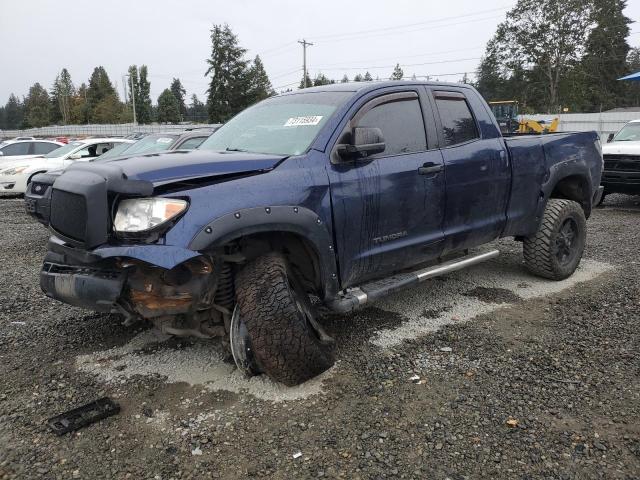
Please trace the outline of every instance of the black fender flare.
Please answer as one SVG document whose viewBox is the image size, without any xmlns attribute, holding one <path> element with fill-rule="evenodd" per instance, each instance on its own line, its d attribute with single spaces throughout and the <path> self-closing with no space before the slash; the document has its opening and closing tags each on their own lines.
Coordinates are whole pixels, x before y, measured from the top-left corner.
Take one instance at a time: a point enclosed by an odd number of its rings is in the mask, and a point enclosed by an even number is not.
<svg viewBox="0 0 640 480">
<path fill-rule="evenodd" d="M 584 210 L 586 217 L 589 217 L 592 207 L 592 202 L 595 192 L 591 177 L 591 173 L 589 169 L 585 164 L 578 162 L 563 162 L 552 166 L 548 171 L 548 175 L 541 187 L 541 200 L 536 211 L 536 229 L 538 228 L 543 216 L 544 211 L 553 191 L 560 182 L 570 177 L 578 177 L 585 182 L 587 189 L 586 194 L 580 203 Z"/>
<path fill-rule="evenodd" d="M 314 248 L 319 259 L 321 280 L 324 290 L 324 299 L 334 298 L 339 290 L 338 269 L 332 237 L 326 225 L 318 215 L 308 208 L 297 206 L 273 206 L 271 207 L 257 207 L 239 210 L 211 220 L 194 236 L 189 245 L 189 249 L 197 251 L 205 251 L 224 244 L 241 237 L 257 233 L 280 232 L 287 232 L 296 234 L 307 240 Z"/>
</svg>

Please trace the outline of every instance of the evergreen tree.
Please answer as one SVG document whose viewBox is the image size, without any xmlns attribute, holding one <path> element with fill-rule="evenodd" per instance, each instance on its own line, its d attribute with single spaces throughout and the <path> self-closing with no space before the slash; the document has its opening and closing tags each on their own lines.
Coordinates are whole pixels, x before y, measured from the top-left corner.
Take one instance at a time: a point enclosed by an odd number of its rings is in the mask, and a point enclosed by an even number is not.
<svg viewBox="0 0 640 480">
<path fill-rule="evenodd" d="M 140 89 L 138 73 L 138 69 L 136 65 L 131 65 L 128 69 L 128 84 L 127 88 L 128 94 L 128 102 L 130 105 L 131 114 L 133 120 L 133 105 L 135 100 L 136 114 L 139 107 L 138 98 L 140 95 Z M 136 122 L 137 120 L 137 114 L 136 116 Z"/>
<path fill-rule="evenodd" d="M 89 117 L 89 113 L 87 99 L 87 92 L 88 88 L 86 84 L 82 83 L 73 97 L 71 101 L 70 118 L 70 123 L 75 124 L 84 124 L 88 123 Z"/>
<path fill-rule="evenodd" d="M 627 84 L 626 98 L 625 105 L 628 106 L 636 106 L 640 105 L 640 82 L 626 82 Z M 627 64 L 627 74 L 638 72 L 640 71 L 640 47 L 636 47 L 631 49 L 628 55 Z"/>
<path fill-rule="evenodd" d="M 584 108 L 588 111 L 597 111 L 610 109 L 616 107 L 624 96 L 626 84 L 616 80 L 625 75 L 627 70 L 627 58 L 630 48 L 626 38 L 629 34 L 629 25 L 632 21 L 622 13 L 626 7 L 626 0 L 594 0 L 594 6 L 592 14 L 592 20 L 595 26 L 588 35 L 585 54 L 581 61 L 579 70 L 584 84 L 583 91 L 586 102 Z"/>
<path fill-rule="evenodd" d="M 7 129 L 20 129 L 24 121 L 24 105 L 17 96 L 12 93 L 9 98 L 5 106 L 5 124 Z"/>
<path fill-rule="evenodd" d="M 305 83 L 305 79 L 303 74 L 303 77 L 298 88 L 301 89 L 311 87 L 313 86 L 313 80 L 312 80 L 307 71 L 306 80 L 306 86 Z"/>
<path fill-rule="evenodd" d="M 207 104 L 210 122 L 223 123 L 248 105 L 249 101 L 247 93 L 249 80 L 248 75 L 248 61 L 244 59 L 247 50 L 239 46 L 237 36 L 231 31 L 229 25 L 214 25 L 211 31 L 211 56 L 207 61 L 208 67 L 205 76 L 211 76 L 208 92 Z"/>
<path fill-rule="evenodd" d="M 140 124 L 150 124 L 153 120 L 152 104 L 150 96 L 150 83 L 147 78 L 148 73 L 146 65 L 142 65 L 139 69 L 138 75 L 139 89 L 139 94 L 136 98 L 136 112 L 137 122 Z"/>
<path fill-rule="evenodd" d="M 57 75 L 51 90 L 51 121 L 55 123 L 61 122 L 66 125 L 71 122 L 71 109 L 72 99 L 76 92 L 70 75 L 67 69 L 63 68 L 61 72 Z"/>
<path fill-rule="evenodd" d="M 90 78 L 88 86 L 86 90 L 86 109 L 89 122 L 98 123 L 117 123 L 121 117 L 123 109 L 118 97 L 117 93 L 104 68 L 100 66 L 95 68 Z"/>
<path fill-rule="evenodd" d="M 50 109 L 49 96 L 47 90 L 38 83 L 36 83 L 31 87 L 30 87 L 28 95 L 25 100 L 25 116 L 27 124 L 32 127 L 40 127 L 49 125 L 50 119 Z"/>
<path fill-rule="evenodd" d="M 364 76 L 363 79 L 363 81 L 371 81 L 373 80 L 371 74 L 367 71 Z"/>
<path fill-rule="evenodd" d="M 191 103 L 188 110 L 188 116 L 190 121 L 201 122 L 206 122 L 208 117 L 207 108 L 205 104 L 199 100 L 196 94 L 191 95 Z"/>
<path fill-rule="evenodd" d="M 0 106 L 0 130 L 4 130 L 7 129 L 6 122 L 6 110 L 4 106 Z"/>
<path fill-rule="evenodd" d="M 354 78 L 354 82 L 362 82 L 364 80 L 362 75 L 360 74 L 356 74 L 356 76 Z"/>
<path fill-rule="evenodd" d="M 341 83 L 348 83 L 349 81 L 349 79 L 347 75 L 345 74 L 341 80 Z"/>
<path fill-rule="evenodd" d="M 248 99 L 248 104 L 254 104 L 275 94 L 270 81 L 259 56 L 256 56 L 251 66 L 248 71 L 248 89 L 247 93 Z"/>
<path fill-rule="evenodd" d="M 187 108 L 185 102 L 186 89 L 184 87 L 180 82 L 179 78 L 173 78 L 170 89 L 174 96 L 178 100 L 180 115 L 184 118 L 187 113 Z"/>
<path fill-rule="evenodd" d="M 320 72 L 319 74 L 317 74 L 313 82 L 313 86 L 319 86 L 331 84 L 335 83 L 335 81 L 330 79 Z"/>
<path fill-rule="evenodd" d="M 160 123 L 178 123 L 180 120 L 180 108 L 179 101 L 172 92 L 172 89 L 165 89 L 158 98 L 157 121 Z"/>
<path fill-rule="evenodd" d="M 391 75 L 390 80 L 400 80 L 404 77 L 404 73 L 402 69 L 397 63 Z"/>
</svg>

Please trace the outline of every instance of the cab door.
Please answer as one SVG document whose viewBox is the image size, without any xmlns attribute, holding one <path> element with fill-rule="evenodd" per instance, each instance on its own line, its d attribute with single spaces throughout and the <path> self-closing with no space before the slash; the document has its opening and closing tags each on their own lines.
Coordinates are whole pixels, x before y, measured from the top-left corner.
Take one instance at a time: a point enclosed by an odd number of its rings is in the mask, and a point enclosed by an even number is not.
<svg viewBox="0 0 640 480">
<path fill-rule="evenodd" d="M 506 223 L 506 209 L 510 187 L 511 173 L 508 156 L 501 138 L 483 135 L 471 105 L 477 106 L 465 94 L 463 89 L 438 89 L 432 88 L 432 92 L 446 173 L 446 211 L 444 220 L 445 246 L 445 253 L 469 248 L 480 245 L 498 238 Z"/>
<path fill-rule="evenodd" d="M 433 116 L 424 91 L 417 89 L 380 95 L 375 93 L 360 107 L 354 110 L 337 143 L 344 143 L 344 139 L 354 127 L 373 127 L 381 129 L 386 149 L 381 153 L 351 161 L 342 161 L 333 150 L 328 172 L 330 183 L 336 241 L 342 288 L 356 285 L 366 280 L 383 276 L 439 256 L 442 249 L 444 204 L 444 167 L 441 152 L 436 148 L 430 148 L 425 129 L 425 118 L 433 124 Z"/>
</svg>

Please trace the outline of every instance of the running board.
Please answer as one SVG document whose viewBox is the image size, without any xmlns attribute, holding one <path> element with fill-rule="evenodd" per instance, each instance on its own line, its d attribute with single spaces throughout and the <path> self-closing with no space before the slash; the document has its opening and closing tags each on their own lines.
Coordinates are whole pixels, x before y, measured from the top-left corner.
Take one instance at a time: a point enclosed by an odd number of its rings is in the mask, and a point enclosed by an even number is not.
<svg viewBox="0 0 640 480">
<path fill-rule="evenodd" d="M 397 274 L 390 277 L 368 283 L 358 287 L 349 289 L 343 294 L 327 305 L 333 312 L 344 313 L 354 310 L 364 304 L 394 292 L 419 283 L 425 280 L 475 265 L 498 256 L 499 250 L 492 250 L 484 253 L 452 260 L 412 272 Z"/>
</svg>

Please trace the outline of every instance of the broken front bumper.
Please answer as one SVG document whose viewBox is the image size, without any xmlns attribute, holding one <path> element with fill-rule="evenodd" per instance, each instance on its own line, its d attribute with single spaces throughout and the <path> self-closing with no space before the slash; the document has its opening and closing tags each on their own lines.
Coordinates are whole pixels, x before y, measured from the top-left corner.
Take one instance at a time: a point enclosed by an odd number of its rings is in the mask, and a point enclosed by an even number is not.
<svg viewBox="0 0 640 480">
<path fill-rule="evenodd" d="M 155 245 L 111 247 L 100 248 L 89 251 L 70 247 L 55 236 L 49 240 L 48 249 L 40 275 L 40 286 L 47 296 L 72 305 L 101 312 L 127 312 L 133 316 L 150 319 L 155 317 L 190 313 L 202 307 L 202 301 L 207 290 L 215 286 L 216 276 L 211 263 L 197 252 L 169 246 Z"/>
<path fill-rule="evenodd" d="M 78 307 L 108 313 L 116 309 L 116 304 L 122 292 L 125 280 L 124 272 L 109 271 L 104 269 L 97 269 L 86 266 L 77 266 L 58 263 L 47 254 L 40 275 L 40 285 L 43 291 L 47 296 Z"/>
</svg>

